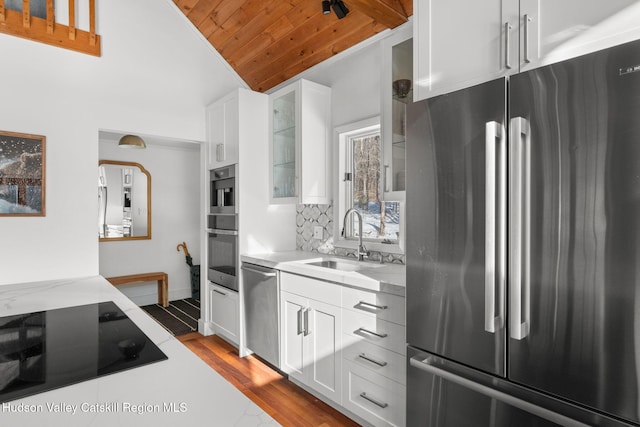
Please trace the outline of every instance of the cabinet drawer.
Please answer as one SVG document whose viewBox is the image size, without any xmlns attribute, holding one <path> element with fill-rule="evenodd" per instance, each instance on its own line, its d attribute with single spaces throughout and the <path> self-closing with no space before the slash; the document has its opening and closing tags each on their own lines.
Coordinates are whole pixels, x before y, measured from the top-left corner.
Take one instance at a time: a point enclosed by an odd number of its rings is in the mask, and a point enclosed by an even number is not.
<svg viewBox="0 0 640 427">
<path fill-rule="evenodd" d="M 285 272 L 281 272 L 280 277 L 280 285 L 281 291 L 285 291 L 329 304 L 340 306 L 341 298 L 341 286 L 332 283 L 293 274 Z"/>
<path fill-rule="evenodd" d="M 344 346 L 351 345 L 362 340 L 404 355 L 406 352 L 405 327 L 394 323 L 379 319 L 366 314 L 357 313 L 347 310 L 342 310 L 343 314 L 343 331 L 345 335 Z"/>
<path fill-rule="evenodd" d="M 235 344 L 238 344 L 239 320 L 239 302 L 238 293 L 223 287 L 215 285 L 209 282 L 209 320 L 214 326 L 216 334 L 221 334 L 227 338 Z"/>
<path fill-rule="evenodd" d="M 376 316 L 378 318 L 390 321 L 398 324 L 405 325 L 405 298 L 395 295 L 345 287 L 343 290 L 343 308 L 358 312 Z"/>
<path fill-rule="evenodd" d="M 405 410 L 406 390 L 405 386 L 370 372 L 347 361 L 344 365 L 344 375 L 343 406 L 376 426 L 405 426 Z"/>
<path fill-rule="evenodd" d="M 405 357 L 397 353 L 375 345 L 363 340 L 358 340 L 349 345 L 344 346 L 342 354 L 344 360 L 402 384 L 406 384 L 406 361 Z M 353 341 L 347 337 L 345 341 Z"/>
</svg>

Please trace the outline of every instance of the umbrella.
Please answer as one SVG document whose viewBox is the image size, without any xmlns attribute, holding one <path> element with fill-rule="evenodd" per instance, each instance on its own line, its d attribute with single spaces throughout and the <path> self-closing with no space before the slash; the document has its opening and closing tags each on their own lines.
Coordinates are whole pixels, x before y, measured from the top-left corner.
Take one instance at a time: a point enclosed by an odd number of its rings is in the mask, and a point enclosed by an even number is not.
<svg viewBox="0 0 640 427">
<path fill-rule="evenodd" d="M 181 247 L 182 247 L 185 254 L 186 263 L 191 267 L 193 267 L 192 257 L 190 255 L 185 242 L 181 242 L 183 243 L 177 245 L 177 251 L 179 252 Z"/>
</svg>

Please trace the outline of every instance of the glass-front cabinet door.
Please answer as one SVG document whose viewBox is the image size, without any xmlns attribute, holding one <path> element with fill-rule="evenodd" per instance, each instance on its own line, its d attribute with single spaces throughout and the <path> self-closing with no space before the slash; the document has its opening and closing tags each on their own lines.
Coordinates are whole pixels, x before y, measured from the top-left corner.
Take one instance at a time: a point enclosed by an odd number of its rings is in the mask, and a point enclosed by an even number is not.
<svg viewBox="0 0 640 427">
<path fill-rule="evenodd" d="M 272 129 L 271 142 L 271 175 L 272 179 L 271 186 L 271 198 L 278 202 L 285 202 L 289 199 L 297 197 L 297 173 L 298 165 L 296 159 L 296 134 L 297 130 L 296 121 L 296 92 L 294 88 L 271 98 Z"/>
<path fill-rule="evenodd" d="M 331 184 L 329 172 L 330 134 L 330 112 L 331 88 L 301 79 L 270 94 L 270 203 L 275 204 L 329 204 L 331 199 Z"/>
<path fill-rule="evenodd" d="M 382 43 L 385 68 L 383 69 L 382 82 L 382 127 L 384 160 L 383 185 L 384 199 L 390 201 L 404 201 L 406 161 L 405 147 L 406 131 L 406 105 L 412 101 L 413 95 L 413 48 L 412 29 L 409 23 L 405 28 L 401 29 Z"/>
</svg>

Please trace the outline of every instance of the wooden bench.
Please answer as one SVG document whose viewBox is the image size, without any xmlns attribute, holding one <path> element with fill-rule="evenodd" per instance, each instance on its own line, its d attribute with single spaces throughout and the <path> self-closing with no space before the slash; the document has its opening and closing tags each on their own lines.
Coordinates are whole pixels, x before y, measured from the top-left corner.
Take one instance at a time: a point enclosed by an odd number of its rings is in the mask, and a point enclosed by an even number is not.
<svg viewBox="0 0 640 427">
<path fill-rule="evenodd" d="M 169 305 L 168 300 L 168 275 L 163 272 L 154 272 L 150 273 L 146 273 L 129 275 L 118 276 L 105 279 L 115 286 L 127 284 L 133 284 L 146 282 L 157 281 L 158 297 L 158 304 L 166 307 Z"/>
</svg>

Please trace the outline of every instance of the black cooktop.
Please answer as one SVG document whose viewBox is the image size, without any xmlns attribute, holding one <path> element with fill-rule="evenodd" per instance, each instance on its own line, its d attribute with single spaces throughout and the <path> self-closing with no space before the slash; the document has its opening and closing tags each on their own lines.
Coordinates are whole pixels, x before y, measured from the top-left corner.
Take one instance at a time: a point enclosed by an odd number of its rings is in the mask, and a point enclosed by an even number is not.
<svg viewBox="0 0 640 427">
<path fill-rule="evenodd" d="M 10 316 L 0 317 L 0 403 L 30 395 L 167 359 L 165 354 L 131 321 L 115 303 L 110 301 L 92 304 Z"/>
</svg>

